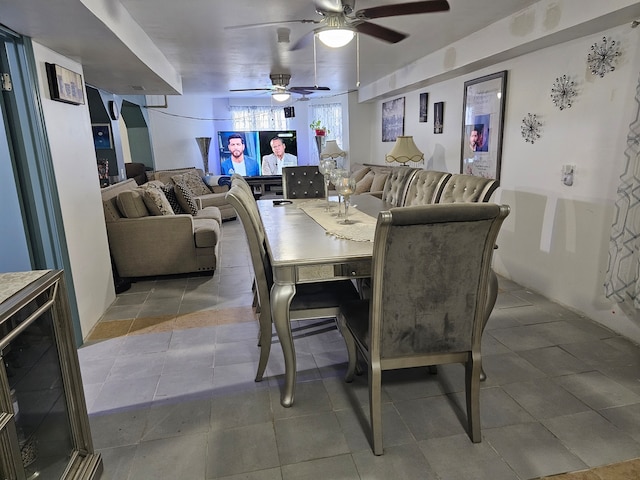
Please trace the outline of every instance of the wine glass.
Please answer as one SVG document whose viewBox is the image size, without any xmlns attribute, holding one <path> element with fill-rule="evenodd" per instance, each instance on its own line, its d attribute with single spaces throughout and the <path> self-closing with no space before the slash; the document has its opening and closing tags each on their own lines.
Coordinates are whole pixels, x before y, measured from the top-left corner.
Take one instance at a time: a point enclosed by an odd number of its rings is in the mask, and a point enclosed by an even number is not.
<svg viewBox="0 0 640 480">
<path fill-rule="evenodd" d="M 319 165 L 319 172 L 324 176 L 326 197 L 327 201 L 327 205 L 324 211 L 330 211 L 331 206 L 329 199 L 329 184 L 331 180 L 330 174 L 336 165 L 334 160 L 330 158 L 320 160 Z"/>
<path fill-rule="evenodd" d="M 331 181 L 335 187 L 336 186 L 340 178 L 347 177 L 349 176 L 349 172 L 347 170 L 340 168 L 336 168 L 331 171 Z M 338 210 L 337 217 L 340 218 L 342 217 L 341 208 L 341 195 L 338 191 Z"/>
<path fill-rule="evenodd" d="M 354 223 L 348 219 L 348 210 L 350 202 L 350 196 L 355 192 L 356 184 L 356 180 L 352 177 L 342 177 L 337 180 L 336 189 L 338 193 L 342 195 L 344 199 L 345 209 L 344 220 L 339 223 L 345 224 L 349 224 Z"/>
</svg>

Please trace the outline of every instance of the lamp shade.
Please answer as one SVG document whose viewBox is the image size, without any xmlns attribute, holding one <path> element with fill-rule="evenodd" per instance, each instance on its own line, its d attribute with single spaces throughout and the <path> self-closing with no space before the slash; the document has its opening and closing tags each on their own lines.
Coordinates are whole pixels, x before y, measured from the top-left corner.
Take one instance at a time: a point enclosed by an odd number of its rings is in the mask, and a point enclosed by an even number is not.
<svg viewBox="0 0 640 480">
<path fill-rule="evenodd" d="M 395 145 L 390 152 L 386 155 L 385 160 L 389 163 L 396 162 L 404 164 L 410 162 L 418 163 L 424 161 L 424 154 L 419 150 L 415 144 L 412 136 L 397 136 Z"/>
<path fill-rule="evenodd" d="M 337 144 L 336 140 L 327 140 L 325 146 L 322 150 L 320 156 L 321 159 L 329 158 L 346 157 L 346 152 L 341 149 Z"/>
</svg>

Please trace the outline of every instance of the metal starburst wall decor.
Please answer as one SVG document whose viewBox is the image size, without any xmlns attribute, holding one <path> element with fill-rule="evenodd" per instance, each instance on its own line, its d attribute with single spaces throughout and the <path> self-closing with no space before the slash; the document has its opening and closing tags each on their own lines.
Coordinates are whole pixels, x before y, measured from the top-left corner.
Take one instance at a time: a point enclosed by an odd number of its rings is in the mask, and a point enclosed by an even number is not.
<svg viewBox="0 0 640 480">
<path fill-rule="evenodd" d="M 556 78 L 551 91 L 551 98 L 555 106 L 556 106 L 561 110 L 572 107 L 572 100 L 577 94 L 575 87 L 575 83 L 569 79 L 565 74 L 562 77 Z"/>
<path fill-rule="evenodd" d="M 618 46 L 615 41 L 603 37 L 602 42 L 593 44 L 591 47 L 591 53 L 588 54 L 587 59 L 587 64 L 590 70 L 593 75 L 598 75 L 602 78 L 606 73 L 614 71 L 615 67 L 614 65 L 620 53 Z"/>
<path fill-rule="evenodd" d="M 522 120 L 521 130 L 522 136 L 526 142 L 533 144 L 536 140 L 540 138 L 540 129 L 542 125 L 538 120 L 535 114 L 528 113 Z"/>
</svg>

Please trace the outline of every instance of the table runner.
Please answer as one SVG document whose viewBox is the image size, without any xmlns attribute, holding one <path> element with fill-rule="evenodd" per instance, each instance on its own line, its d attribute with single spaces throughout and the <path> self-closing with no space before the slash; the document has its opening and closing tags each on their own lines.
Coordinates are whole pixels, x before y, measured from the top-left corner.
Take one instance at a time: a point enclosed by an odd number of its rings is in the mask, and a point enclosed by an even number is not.
<svg viewBox="0 0 640 480">
<path fill-rule="evenodd" d="M 326 233 L 341 238 L 356 241 L 373 242 L 377 219 L 369 215 L 358 210 L 356 204 L 349 207 L 349 218 L 353 223 L 346 225 L 340 223 L 344 218 L 337 218 L 338 203 L 334 201 L 329 202 L 332 206 L 331 211 L 327 212 L 325 210 L 327 202 L 326 199 L 314 199 L 302 203 L 297 207 L 302 210 L 321 226 L 325 229 Z M 344 205 L 340 208 L 344 211 Z"/>
</svg>

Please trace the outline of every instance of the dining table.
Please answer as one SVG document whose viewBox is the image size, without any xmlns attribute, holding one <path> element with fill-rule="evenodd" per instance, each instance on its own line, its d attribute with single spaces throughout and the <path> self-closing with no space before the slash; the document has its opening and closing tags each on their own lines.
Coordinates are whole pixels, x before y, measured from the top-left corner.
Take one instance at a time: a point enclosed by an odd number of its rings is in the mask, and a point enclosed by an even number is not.
<svg viewBox="0 0 640 480">
<path fill-rule="evenodd" d="M 264 226 L 266 248 L 271 261 L 274 282 L 270 293 L 273 322 L 283 351 L 285 368 L 285 381 L 281 396 L 281 405 L 288 408 L 294 404 L 296 376 L 296 358 L 289 313 L 289 305 L 296 292 L 296 285 L 307 283 L 327 282 L 370 277 L 373 248 L 373 239 L 378 213 L 393 207 L 374 195 L 352 195 L 349 210 L 349 218 L 352 223 L 342 224 L 343 219 L 337 216 L 338 202 L 331 202 L 333 208 L 326 212 L 327 199 L 271 200 L 257 200 L 258 208 Z"/>
</svg>

